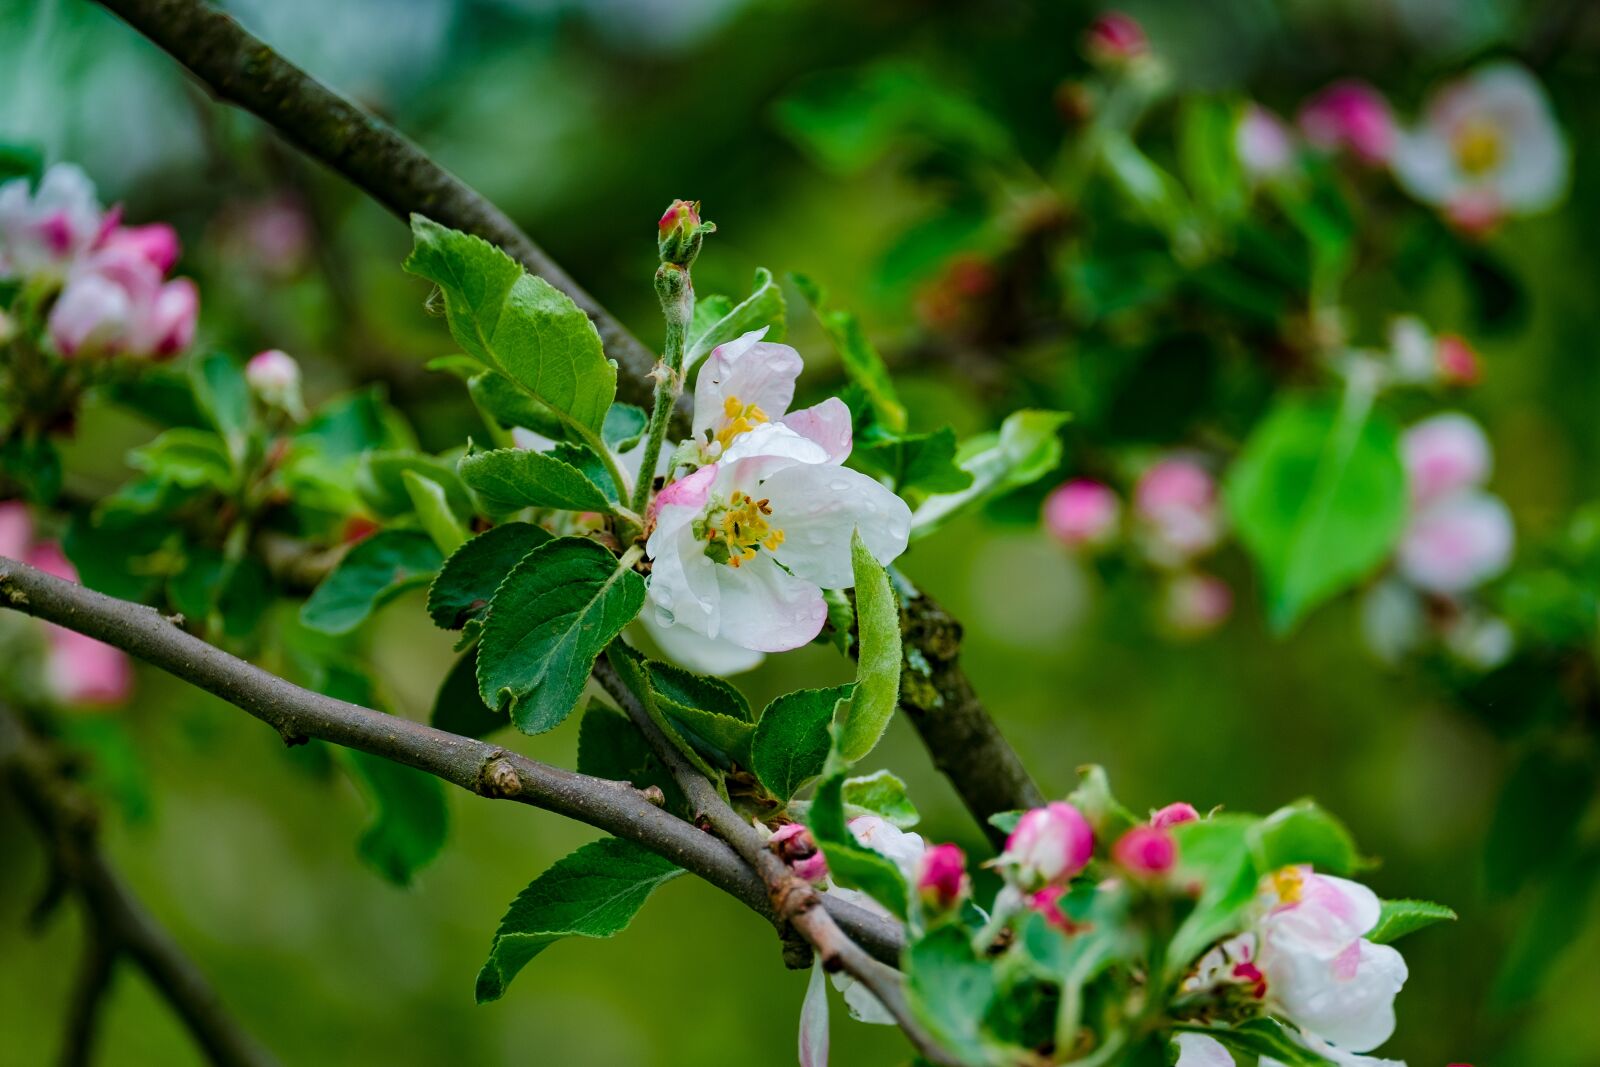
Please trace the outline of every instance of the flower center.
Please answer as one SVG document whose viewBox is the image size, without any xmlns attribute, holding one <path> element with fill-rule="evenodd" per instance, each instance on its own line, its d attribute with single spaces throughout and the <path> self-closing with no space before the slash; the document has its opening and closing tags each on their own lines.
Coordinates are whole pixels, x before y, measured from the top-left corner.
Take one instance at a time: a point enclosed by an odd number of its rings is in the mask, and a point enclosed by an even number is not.
<svg viewBox="0 0 1600 1067">
<path fill-rule="evenodd" d="M 1497 123 L 1485 118 L 1475 118 L 1465 121 L 1455 134 L 1452 145 L 1459 167 L 1468 174 L 1475 176 L 1482 175 L 1497 166 L 1502 159 L 1503 147 L 1501 131 Z"/>
<path fill-rule="evenodd" d="M 1290 905 L 1300 903 L 1304 880 L 1303 874 L 1297 867 L 1289 866 L 1275 872 L 1270 876 L 1274 891 L 1283 905 Z"/>
<path fill-rule="evenodd" d="M 770 523 L 771 510 L 768 498 L 755 499 L 740 491 L 735 491 L 728 505 L 709 514 L 704 521 L 704 536 L 707 543 L 706 554 L 715 561 L 737 568 L 763 548 L 771 553 L 784 543 L 785 533 Z"/>
<path fill-rule="evenodd" d="M 756 426 L 768 422 L 769 418 L 761 407 L 754 403 L 744 404 L 737 396 L 728 396 L 724 402 L 724 416 L 726 421 L 715 437 L 725 450 L 736 437 L 751 430 Z"/>
</svg>

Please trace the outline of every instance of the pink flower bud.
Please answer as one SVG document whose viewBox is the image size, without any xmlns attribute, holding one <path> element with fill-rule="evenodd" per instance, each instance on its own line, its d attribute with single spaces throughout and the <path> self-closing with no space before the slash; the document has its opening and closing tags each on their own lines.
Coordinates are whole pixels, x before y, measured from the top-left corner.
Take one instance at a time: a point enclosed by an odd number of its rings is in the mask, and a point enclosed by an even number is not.
<svg viewBox="0 0 1600 1067">
<path fill-rule="evenodd" d="M 1403 536 L 1397 554 L 1397 567 L 1402 577 L 1422 590 L 1447 595 L 1465 592 L 1502 574 L 1511 561 L 1515 537 L 1511 515 L 1502 500 L 1479 490 L 1461 490 L 1425 507 L 1412 521 Z"/>
<path fill-rule="evenodd" d="M 1316 147 L 1331 151 L 1348 150 L 1364 163 L 1376 165 L 1386 162 L 1393 151 L 1396 139 L 1396 127 L 1386 99 L 1370 84 L 1357 80 L 1343 80 L 1327 87 L 1305 104 L 1297 119 L 1307 140 Z"/>
<path fill-rule="evenodd" d="M 1466 340 L 1456 334 L 1444 334 L 1439 336 L 1436 346 L 1436 360 L 1439 379 L 1444 384 L 1454 386 L 1470 386 L 1478 384 L 1482 377 L 1482 365 L 1479 356 Z"/>
<path fill-rule="evenodd" d="M 1491 468 L 1491 451 L 1489 441 L 1479 425 L 1465 414 L 1450 412 L 1433 416 L 1411 426 L 1402 436 L 1401 449 L 1413 504 L 1421 507 L 1462 489 L 1481 484 L 1487 479 Z"/>
<path fill-rule="evenodd" d="M 274 402 L 300 387 L 301 373 L 298 363 L 286 353 L 277 349 L 269 349 L 258 353 L 247 362 L 245 372 L 247 383 L 262 397 Z"/>
<path fill-rule="evenodd" d="M 1077 479 L 1059 486 L 1045 499 L 1044 514 L 1046 527 L 1061 542 L 1071 548 L 1104 546 L 1116 538 L 1121 508 L 1116 492 L 1101 483 L 1085 479 Z"/>
<path fill-rule="evenodd" d="M 692 229 L 700 225 L 699 202 L 675 199 L 665 212 L 658 222 L 658 230 L 663 237 L 676 230 Z"/>
<path fill-rule="evenodd" d="M 1150 826 L 1164 829 L 1187 822 L 1198 821 L 1200 817 L 1198 811 L 1191 805 L 1185 802 L 1175 802 L 1164 807 L 1153 813 L 1150 820 Z"/>
<path fill-rule="evenodd" d="M 1025 889 L 1036 889 L 1051 884 L 1064 883 L 1084 868 L 1092 856 L 1094 843 L 1093 832 L 1088 822 L 1075 806 L 1066 802 L 1053 802 L 1023 814 L 995 864 L 1009 870 L 1018 884 Z"/>
<path fill-rule="evenodd" d="M 826 860 L 806 827 L 799 822 L 784 824 L 770 838 L 768 844 L 791 868 L 798 877 L 809 882 L 820 883 L 826 880 L 828 872 Z"/>
<path fill-rule="evenodd" d="M 127 289 L 104 275 L 89 273 L 75 278 L 67 285 L 52 309 L 48 322 L 48 332 L 57 351 L 64 357 L 87 356 L 114 352 L 121 345 L 129 330 L 134 314 L 133 302 Z"/>
<path fill-rule="evenodd" d="M 1224 580 L 1211 575 L 1196 573 L 1186 573 L 1173 578 L 1167 585 L 1162 604 L 1162 620 L 1175 633 L 1182 636 L 1199 636 L 1213 631 L 1230 616 L 1233 604 L 1232 590 Z"/>
<path fill-rule="evenodd" d="M 1241 117 L 1235 135 L 1235 151 L 1246 172 L 1253 180 L 1260 181 L 1284 175 L 1290 168 L 1295 159 L 1295 146 L 1292 132 L 1286 123 L 1273 112 L 1256 104 L 1250 104 Z"/>
<path fill-rule="evenodd" d="M 1147 37 L 1140 23 L 1130 16 L 1120 12 L 1110 11 L 1099 16 L 1086 32 L 1084 49 L 1091 60 L 1108 65 L 1124 63 L 1146 54 L 1149 49 Z"/>
<path fill-rule="evenodd" d="M 703 222 L 699 214 L 699 201 L 674 200 L 658 222 L 658 248 L 661 261 L 665 264 L 674 264 L 687 268 L 697 256 L 705 234 L 714 231 L 714 225 Z"/>
<path fill-rule="evenodd" d="M 1196 462 L 1182 457 L 1171 457 L 1161 460 L 1144 473 L 1135 490 L 1135 508 L 1147 535 L 1147 548 L 1153 561 L 1163 566 L 1177 566 L 1211 549 L 1221 537 L 1221 521 L 1216 499 L 1216 485 L 1210 474 Z"/>
<path fill-rule="evenodd" d="M 928 848 L 922 858 L 916 888 L 925 905 L 931 909 L 946 910 L 952 908 L 970 892 L 970 883 L 966 870 L 966 856 L 959 847 L 948 842 Z"/>
<path fill-rule="evenodd" d="M 27 553 L 33 537 L 33 526 L 27 505 L 20 500 L 0 502 L 0 556 L 21 560 Z"/>
<path fill-rule="evenodd" d="M 116 226 L 104 234 L 97 243 L 96 250 L 116 249 L 132 253 L 146 260 L 163 275 L 172 268 L 179 258 L 180 246 L 176 231 L 169 225 L 161 223 L 139 226 Z"/>
<path fill-rule="evenodd" d="M 143 336 L 144 344 L 134 351 L 135 355 L 149 355 L 159 359 L 172 356 L 186 348 L 192 343 L 197 327 L 199 300 L 197 285 L 189 278 L 178 278 L 166 283 L 161 289 L 149 311 Z"/>
<path fill-rule="evenodd" d="M 1152 826 L 1137 826 L 1126 832 L 1114 845 L 1112 855 L 1116 863 L 1135 877 L 1147 878 L 1163 875 L 1171 869 L 1176 859 L 1176 844 L 1168 829 Z"/>
</svg>

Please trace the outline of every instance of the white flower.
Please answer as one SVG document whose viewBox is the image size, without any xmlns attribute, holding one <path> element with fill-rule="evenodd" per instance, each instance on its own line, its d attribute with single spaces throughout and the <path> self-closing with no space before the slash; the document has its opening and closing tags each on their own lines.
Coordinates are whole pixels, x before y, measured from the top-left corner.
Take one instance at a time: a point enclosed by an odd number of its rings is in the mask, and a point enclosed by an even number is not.
<svg viewBox="0 0 1600 1067">
<path fill-rule="evenodd" d="M 765 659 L 765 653 L 748 649 L 722 638 L 712 638 L 697 634 L 683 627 L 660 625 L 653 611 L 641 613 L 640 621 L 644 629 L 667 658 L 695 672 L 721 676 L 744 673 L 760 665 Z"/>
<path fill-rule="evenodd" d="M 1569 182 L 1569 151 L 1539 83 L 1523 67 L 1500 61 L 1483 67 L 1436 92 L 1427 105 L 1421 126 L 1402 135 L 1391 162 L 1398 180 L 1416 199 L 1445 209 L 1457 222 L 1471 229 L 1483 229 L 1507 214 L 1530 214 L 1549 208 L 1562 198 Z"/>
<path fill-rule="evenodd" d="M 26 177 L 0 183 L 0 278 L 45 278 L 61 281 L 78 258 L 87 252 L 99 236 L 105 216 L 98 202 L 93 183 L 81 169 L 71 164 L 56 164 L 47 170 L 34 191 Z"/>
<path fill-rule="evenodd" d="M 822 590 L 852 587 L 851 534 L 857 529 L 875 559 L 887 564 L 907 548 L 911 514 L 906 504 L 872 478 L 839 466 L 831 449 L 786 425 L 768 422 L 737 434 L 719 460 L 667 486 L 656 498 L 646 552 L 653 562 L 648 596 L 658 626 L 680 626 L 705 637 L 725 639 L 751 651 L 776 652 L 803 646 L 819 633 L 827 614 Z"/>
<path fill-rule="evenodd" d="M 1402 436 L 1401 450 L 1413 504 L 1419 507 L 1437 501 L 1462 489 L 1483 484 L 1490 474 L 1492 462 L 1491 448 L 1487 437 L 1481 427 L 1467 415 L 1456 412 L 1446 412 L 1425 419 L 1408 428 Z"/>
<path fill-rule="evenodd" d="M 1515 534 L 1509 508 L 1497 497 L 1476 489 L 1466 489 L 1453 494 L 1424 508 L 1413 518 L 1402 538 L 1396 557 L 1399 574 L 1416 587 L 1434 593 L 1449 595 L 1466 592 L 1502 574 L 1509 565 L 1514 550 Z"/>
<path fill-rule="evenodd" d="M 849 455 L 852 442 L 852 422 L 848 407 L 836 397 L 799 412 L 788 412 L 803 363 L 797 351 L 790 346 L 763 341 L 767 326 L 716 347 L 700 368 L 696 384 L 692 430 L 706 463 L 718 460 L 739 437 L 764 424 L 781 423 L 824 448 L 828 462 L 838 464 Z"/>
</svg>

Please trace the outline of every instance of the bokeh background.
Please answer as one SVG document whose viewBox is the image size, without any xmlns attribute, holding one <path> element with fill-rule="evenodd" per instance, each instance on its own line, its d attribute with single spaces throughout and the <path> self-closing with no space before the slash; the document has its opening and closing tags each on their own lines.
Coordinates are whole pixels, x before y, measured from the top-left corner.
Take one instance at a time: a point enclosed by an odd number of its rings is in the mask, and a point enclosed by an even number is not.
<svg viewBox="0 0 1600 1067">
<path fill-rule="evenodd" d="M 1078 3 L 764 0 L 240 0 L 224 5 L 291 59 L 386 116 L 502 206 L 643 338 L 655 337 L 653 223 L 670 198 L 697 197 L 720 227 L 695 270 L 700 291 L 742 291 L 756 266 L 808 273 L 859 313 L 886 352 L 916 351 L 916 285 L 884 260 L 896 237 L 938 193 L 892 157 L 852 175 L 823 169 L 781 132 L 774 105 L 808 76 L 892 57 L 915 57 L 1004 121 L 1024 155 L 1046 161 L 1065 135 L 1055 90 L 1085 69 L 1078 39 L 1096 7 Z M 739 1064 L 790 1062 L 805 975 L 784 972 L 768 929 L 726 897 L 687 878 L 665 887 L 621 937 L 552 947 L 492 1006 L 473 1005 L 473 980 L 504 907 L 529 879 L 592 833 L 555 817 L 452 794 L 450 847 L 409 889 L 395 889 L 360 863 L 353 846 L 368 815 L 362 799 L 315 748 L 286 753 L 273 735 L 207 697 L 144 669 L 131 708 L 73 726 L 102 754 L 109 848 L 137 890 L 212 976 L 237 1014 L 288 1063 Z M 1104 763 L 1121 797 L 1138 810 L 1177 799 L 1258 812 L 1309 794 L 1342 816 L 1379 866 L 1369 879 L 1380 894 L 1447 901 L 1462 917 L 1402 945 L 1412 969 L 1388 1055 L 1418 1065 L 1581 1067 L 1600 1062 L 1600 936 L 1590 889 L 1559 901 L 1566 942 L 1533 998 L 1508 1006 L 1492 997 L 1496 972 L 1532 902 L 1483 890 L 1484 839 L 1516 747 L 1419 678 L 1383 668 L 1363 648 L 1354 599 L 1331 603 L 1285 640 L 1267 634 L 1243 557 L 1219 562 L 1242 598 L 1233 620 L 1205 640 L 1174 643 L 1149 624 L 1148 587 L 1076 563 L 1029 520 L 967 519 L 915 548 L 903 568 L 968 624 L 965 668 L 1048 792 L 1065 793 L 1081 763 Z M 105 12 L 81 0 L 0 0 L 0 136 L 82 163 L 132 220 L 171 219 L 187 242 L 181 268 L 202 284 L 202 344 L 244 353 L 280 346 L 306 364 L 312 400 L 380 380 L 435 450 L 457 444 L 478 425 L 463 391 L 420 369 L 449 342 L 422 305 L 427 287 L 398 270 L 410 240 L 397 221 L 236 113 L 218 108 L 165 57 Z M 1515 282 L 1515 315 L 1476 340 L 1489 372 L 1469 402 L 1496 442 L 1494 489 L 1513 505 L 1522 539 L 1535 539 L 1600 492 L 1599 200 L 1594 187 L 1600 113 L 1600 23 L 1576 3 L 1499 0 L 1146 0 L 1130 3 L 1184 91 L 1239 91 L 1286 108 L 1338 75 L 1367 76 L 1410 109 L 1434 80 L 1480 55 L 1522 55 L 1544 83 L 1575 151 L 1574 190 L 1559 213 L 1517 224 L 1493 245 Z M 0 805 L 0 1063 L 43 1064 L 52 1057 L 79 931 L 68 913 L 34 937 L 24 919 L 44 872 L 31 832 Z M 451 658 L 449 636 L 428 627 L 417 596 L 385 610 L 370 640 L 395 710 L 424 718 Z M 111 1003 L 100 1059 L 113 1064 L 198 1063 L 189 1040 L 136 974 L 123 974 Z M 997 414 L 947 363 L 901 362 L 914 428 L 985 429 Z M 902 722 L 879 753 L 910 782 L 930 835 L 983 854 L 981 837 Z M 1445 278 L 1410 290 L 1383 276 L 1352 291 L 1356 314 L 1414 311 L 1441 328 L 1471 329 L 1484 295 Z M 89 413 L 67 459 L 74 486 L 108 492 L 128 475 L 121 456 L 150 430 L 113 412 Z M 753 700 L 843 678 L 837 656 L 816 647 L 783 657 L 743 680 Z M 836 1064 L 902 1063 L 909 1053 L 897 1033 L 835 1020 Z M 821 381 L 834 358 L 807 315 L 791 313 L 791 337 Z M 572 765 L 577 717 L 553 734 L 509 742 L 539 758 Z"/>
</svg>

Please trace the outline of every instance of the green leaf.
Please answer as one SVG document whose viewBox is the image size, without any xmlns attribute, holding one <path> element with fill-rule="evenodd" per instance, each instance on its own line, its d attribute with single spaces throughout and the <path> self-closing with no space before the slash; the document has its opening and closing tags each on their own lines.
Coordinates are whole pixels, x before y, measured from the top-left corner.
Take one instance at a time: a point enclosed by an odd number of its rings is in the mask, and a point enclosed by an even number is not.
<svg viewBox="0 0 1600 1067">
<path fill-rule="evenodd" d="M 429 774 L 362 751 L 350 750 L 346 754 L 355 777 L 375 808 L 374 819 L 363 833 L 358 844 L 358 854 L 386 878 L 397 885 L 409 885 L 417 871 L 439 855 L 448 835 L 448 814 L 442 781 Z"/>
<path fill-rule="evenodd" d="M 802 293 L 840 357 L 847 375 L 865 394 L 877 423 L 893 433 L 903 433 L 907 426 L 907 412 L 898 397 L 891 378 L 881 356 L 867 338 L 856 316 L 848 311 L 827 309 L 827 294 L 819 285 L 803 275 L 790 275 L 793 283 Z"/>
<path fill-rule="evenodd" d="M 380 517 L 393 518 L 411 514 L 415 508 L 415 501 L 405 482 L 405 473 L 418 474 L 438 484 L 444 490 L 449 509 L 459 521 L 468 521 L 477 513 L 476 506 L 451 461 L 415 451 L 372 451 L 362 454 L 357 470 L 356 486 L 364 502 Z"/>
<path fill-rule="evenodd" d="M 998 991 L 995 967 L 974 953 L 968 932 L 956 926 L 944 924 L 909 945 L 905 954 L 907 992 L 913 1012 L 944 1046 L 957 1053 L 963 1062 L 986 1063 L 992 1059 L 983 1031 L 983 1020 Z"/>
<path fill-rule="evenodd" d="M 465 351 L 512 380 L 588 440 L 597 440 L 616 392 L 616 369 L 604 356 L 600 339 L 588 316 L 568 297 L 543 280 L 528 275 L 509 256 L 482 239 L 443 227 L 419 215 L 411 216 L 415 246 L 404 269 L 436 283 L 443 293 L 450 332 Z"/>
<path fill-rule="evenodd" d="M 596 484 L 575 467 L 551 454 L 523 449 L 501 449 L 470 454 L 462 458 L 459 465 L 460 475 L 489 509 L 501 514 L 527 507 L 551 508 L 610 513 L 613 504 Z"/>
<path fill-rule="evenodd" d="M 1021 809 L 998 812 L 991 815 L 986 819 L 987 823 L 1007 835 L 1012 833 L 1027 810 Z"/>
<path fill-rule="evenodd" d="M 1270 620 L 1277 631 L 1286 631 L 1314 606 L 1364 577 L 1388 556 L 1404 525 L 1407 509 L 1405 476 L 1399 453 L 1399 436 L 1392 423 L 1356 399 L 1339 406 L 1304 398 L 1286 397 L 1257 427 L 1229 473 L 1224 493 L 1229 516 L 1263 573 L 1268 590 Z"/>
<path fill-rule="evenodd" d="M 126 600 L 145 601 L 152 595 L 159 572 L 154 560 L 167 553 L 180 536 L 166 516 L 102 507 L 93 511 L 82 511 L 72 518 L 63 541 L 63 549 L 76 568 L 84 585 L 97 591 Z"/>
<path fill-rule="evenodd" d="M 430 588 L 428 600 L 428 611 L 436 626 L 446 629 L 461 629 L 482 615 L 500 584 L 515 566 L 534 549 L 552 539 L 550 534 L 542 528 L 528 523 L 507 523 L 488 530 L 469 541 L 449 557 Z"/>
<path fill-rule="evenodd" d="M 842 800 L 849 818 L 866 814 L 875 815 L 902 829 L 911 829 L 920 821 L 919 813 L 910 799 L 905 782 L 887 770 L 881 770 L 871 775 L 845 779 L 842 789 Z"/>
<path fill-rule="evenodd" d="M 548 869 L 517 896 L 498 928 L 487 960 L 477 979 L 476 998 L 480 1004 L 501 998 L 511 980 L 529 962 L 552 943 L 566 936 L 608 938 L 625 929 L 656 888 L 684 873 L 678 866 L 630 842 L 609 837 L 583 846 Z"/>
<path fill-rule="evenodd" d="M 669 719 L 680 735 L 700 753 L 722 767 L 751 767 L 751 746 L 755 729 L 748 703 L 735 687 L 720 678 L 699 675 L 672 664 L 652 661 L 645 664 L 645 671 L 657 708 Z"/>
<path fill-rule="evenodd" d="M 541 733 L 558 725 L 570 714 L 580 697 L 598 655 L 638 613 L 646 597 L 644 580 L 600 545 L 583 538 L 568 537 L 551 540 L 525 556 L 497 589 L 482 630 L 478 671 L 480 690 L 488 706 L 509 711 L 517 727 L 525 733 Z"/>
<path fill-rule="evenodd" d="M 26 178 L 32 183 L 36 184 L 43 171 L 44 159 L 42 152 L 34 145 L 11 142 L 0 142 L 0 182 L 17 178 Z"/>
<path fill-rule="evenodd" d="M 191 545 L 186 551 L 183 569 L 169 578 L 167 586 L 168 594 L 174 608 L 192 620 L 209 622 L 214 612 L 220 619 L 224 633 L 232 637 L 244 637 L 252 633 L 273 601 L 274 593 L 271 577 L 263 563 L 248 556 L 236 561 L 228 561 L 221 552 Z"/>
<path fill-rule="evenodd" d="M 851 456 L 853 463 L 866 471 L 888 478 L 896 492 L 951 493 L 970 488 L 974 475 L 956 465 L 957 444 L 953 429 L 946 427 L 934 432 L 903 436 L 857 445 Z"/>
<path fill-rule="evenodd" d="M 668 800 L 668 810 L 682 811 L 687 805 L 670 773 L 661 763 L 641 733 L 623 713 L 597 703 L 591 703 L 582 717 L 578 745 L 577 769 L 580 773 L 616 781 L 626 781 L 641 789 L 657 786 Z"/>
<path fill-rule="evenodd" d="M 1221 99 L 1195 96 L 1184 101 L 1180 117 L 1179 144 L 1181 172 L 1197 206 L 1215 221 L 1230 222 L 1244 215 L 1248 202 L 1248 189 L 1236 145 L 1239 110 L 1233 103 Z"/>
<path fill-rule="evenodd" d="M 1136 817 L 1116 799 L 1111 790 L 1108 777 L 1103 767 L 1091 764 L 1081 768 L 1079 785 L 1068 795 L 1068 801 L 1079 809 L 1090 824 L 1098 840 L 1115 841 L 1124 833 L 1143 820 Z"/>
<path fill-rule="evenodd" d="M 764 340 L 770 342 L 780 342 L 785 335 L 786 307 L 782 292 L 767 268 L 757 268 L 751 295 L 735 306 L 730 306 L 714 320 L 703 322 L 697 305 L 692 335 L 685 353 L 684 364 L 686 371 L 691 371 L 717 346 L 764 326 L 769 328 Z M 722 305 L 712 304 L 710 309 L 721 311 Z"/>
<path fill-rule="evenodd" d="M 443 554 L 448 555 L 454 552 L 468 539 L 467 529 L 454 515 L 449 505 L 445 489 L 439 483 L 412 470 L 407 470 L 402 473 L 402 480 L 413 502 L 419 522 Z"/>
<path fill-rule="evenodd" d="M 1333 1062 L 1308 1049 L 1276 1021 L 1268 1019 L 1255 1019 L 1230 1027 L 1207 1027 L 1195 1025 L 1179 1025 L 1176 1031 L 1199 1033 L 1209 1036 L 1231 1049 L 1252 1058 L 1249 1062 L 1255 1063 L 1255 1058 L 1270 1058 L 1288 1067 L 1333 1067 Z"/>
<path fill-rule="evenodd" d="M 227 451 L 237 463 L 243 459 L 254 420 L 251 404 L 251 391 L 241 369 L 230 357 L 219 353 L 195 356 L 189 363 L 190 382 L 196 405 L 226 443 Z"/>
<path fill-rule="evenodd" d="M 665 702 L 681 707 L 695 707 L 752 724 L 755 719 L 747 699 L 734 685 L 721 678 L 698 674 L 673 664 L 651 660 L 648 664 L 648 673 L 653 689 Z"/>
<path fill-rule="evenodd" d="M 485 705 L 478 690 L 476 675 L 477 651 L 473 648 L 455 662 L 443 682 L 436 697 L 429 722 L 437 728 L 462 736 L 482 738 L 502 727 L 509 725 L 509 719 L 503 714 L 497 713 Z"/>
<path fill-rule="evenodd" d="M 1029 484 L 1055 470 L 1060 463 L 1062 448 L 1058 430 L 1070 419 L 1066 413 L 1030 409 L 1015 412 L 1005 419 L 997 433 L 979 435 L 963 443 L 957 454 L 958 466 L 972 475 L 972 484 L 963 491 L 931 495 L 913 513 L 912 538 L 919 538 L 941 527 L 953 517 L 986 501 Z"/>
<path fill-rule="evenodd" d="M 601 491 L 610 505 L 607 510 L 616 511 L 615 505 L 623 503 L 617 484 L 604 462 L 590 446 L 563 442 L 555 445 L 547 454 L 575 469 Z"/>
<path fill-rule="evenodd" d="M 1174 884 L 1198 884 L 1204 887 L 1196 905 L 1174 934 L 1168 950 L 1168 978 L 1182 974 L 1205 949 L 1218 939 L 1236 931 L 1255 896 L 1259 877 L 1251 856 L 1250 829 L 1258 820 L 1251 817 L 1223 814 L 1171 827 L 1177 844 L 1178 862 Z"/>
<path fill-rule="evenodd" d="M 443 563 L 443 556 L 427 534 L 412 530 L 388 530 L 378 532 L 353 546 L 301 607 L 300 622 L 312 630 L 335 635 L 352 631 L 380 607 L 407 590 L 430 581 Z"/>
<path fill-rule="evenodd" d="M 618 402 L 612 404 L 606 414 L 601 434 L 603 443 L 615 453 L 627 452 L 638 444 L 648 426 L 648 415 L 642 408 L 629 404 Z"/>
<path fill-rule="evenodd" d="M 1178 181 L 1136 146 L 1126 135 L 1118 133 L 1106 136 L 1101 144 L 1100 159 L 1113 183 L 1132 208 L 1171 239 L 1179 238 L 1187 226 L 1191 211 L 1186 194 Z"/>
<path fill-rule="evenodd" d="M 134 450 L 129 457 L 131 465 L 158 481 L 187 488 L 212 488 L 229 491 L 235 484 L 234 468 L 225 443 L 219 436 L 208 431 L 180 427 L 167 430 L 148 444 Z"/>
<path fill-rule="evenodd" d="M 1289 865 L 1310 864 L 1320 872 L 1347 877 L 1355 873 L 1362 863 L 1353 839 L 1343 824 L 1310 800 L 1302 800 L 1268 815 L 1249 830 L 1251 845 L 1258 872 L 1266 873 Z"/>
<path fill-rule="evenodd" d="M 768 704 L 757 723 L 751 745 L 751 768 L 768 791 L 781 800 L 787 801 L 808 781 L 822 773 L 830 748 L 830 727 L 837 712 L 848 700 L 854 686 L 849 684 L 829 688 L 802 690 L 782 695 Z"/>
<path fill-rule="evenodd" d="M 838 747 L 841 758 L 853 763 L 867 755 L 882 737 L 898 705 L 902 658 L 899 603 L 884 568 L 876 561 L 856 530 L 851 547 L 859 644 L 857 682 L 849 707 L 841 722 Z"/>
<path fill-rule="evenodd" d="M 495 371 L 484 371 L 468 379 L 468 393 L 482 414 L 504 429 L 525 428 L 554 440 L 563 440 L 566 435 L 566 428 L 563 422 L 548 406 L 531 396 L 509 378 Z"/>
<path fill-rule="evenodd" d="M 1386 900 L 1382 902 L 1380 917 L 1376 926 L 1364 936 L 1367 940 L 1379 944 L 1388 944 L 1409 934 L 1443 921 L 1455 921 L 1458 915 L 1448 906 L 1425 901 L 1409 900 Z"/>
<path fill-rule="evenodd" d="M 904 875 L 891 860 L 859 844 L 848 828 L 842 795 L 845 771 L 842 767 L 828 773 L 819 784 L 808 813 L 808 826 L 825 855 L 830 873 L 840 884 L 861 889 L 900 918 L 907 918 L 908 889 Z"/>
</svg>

